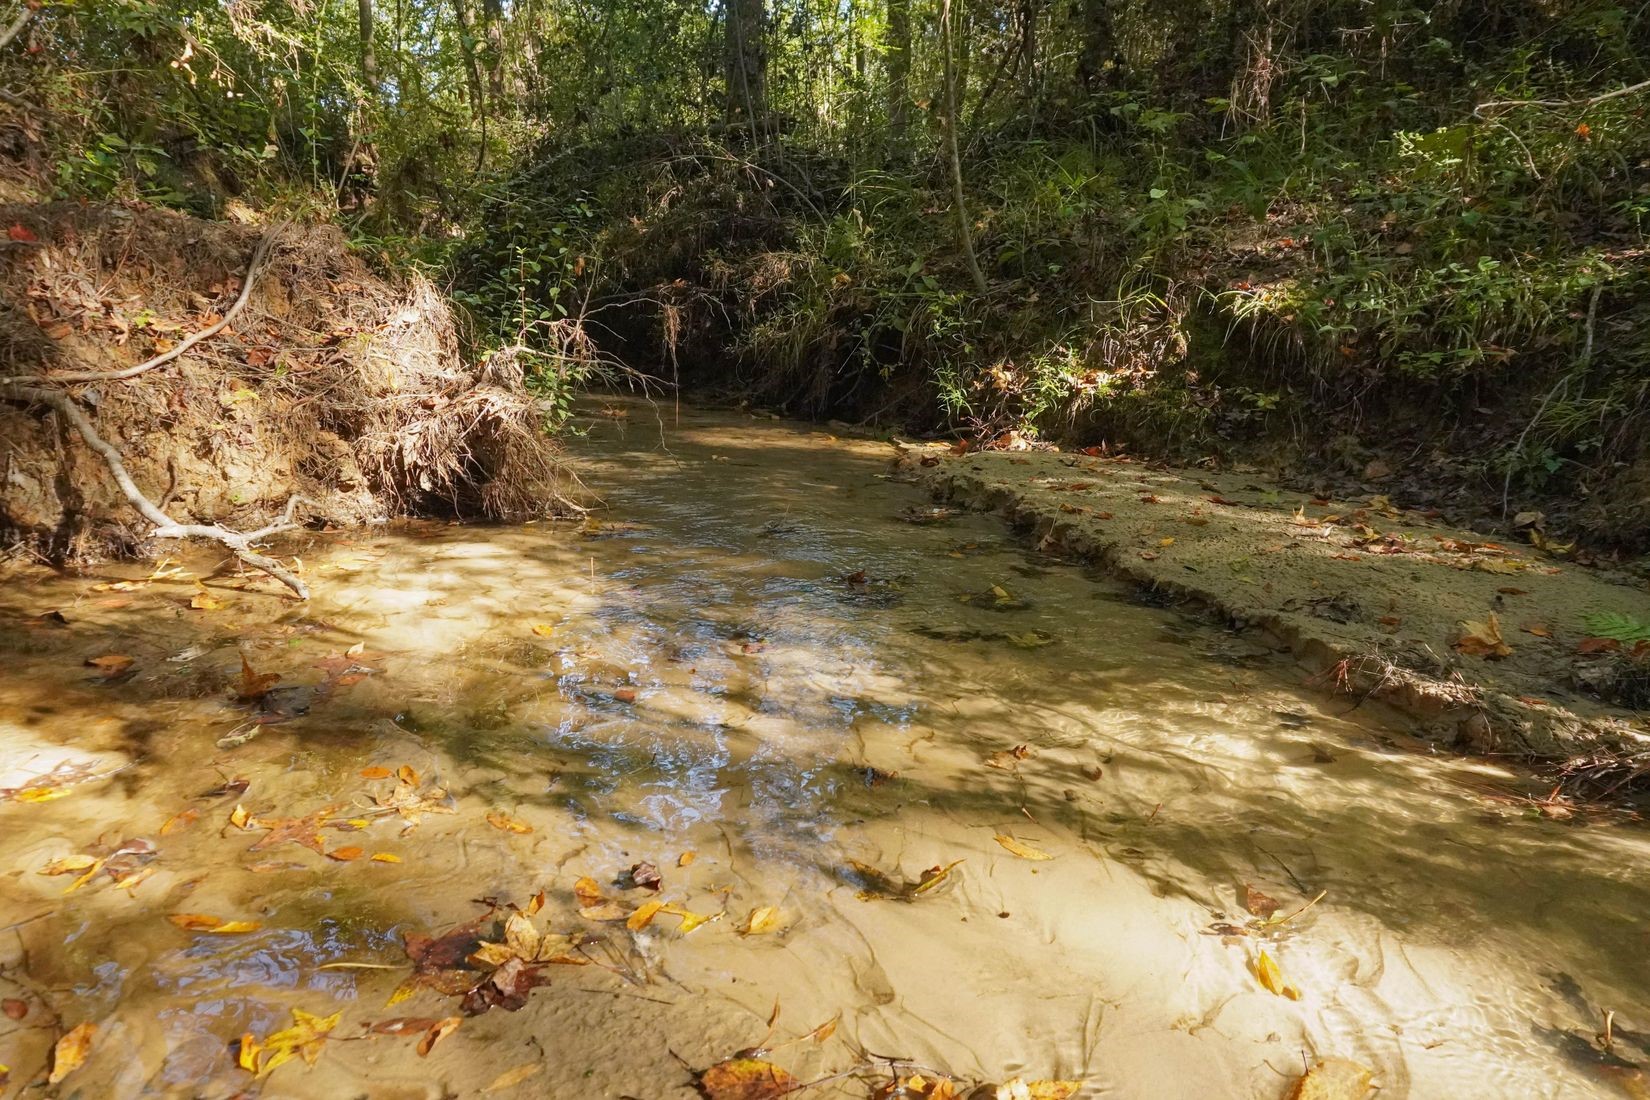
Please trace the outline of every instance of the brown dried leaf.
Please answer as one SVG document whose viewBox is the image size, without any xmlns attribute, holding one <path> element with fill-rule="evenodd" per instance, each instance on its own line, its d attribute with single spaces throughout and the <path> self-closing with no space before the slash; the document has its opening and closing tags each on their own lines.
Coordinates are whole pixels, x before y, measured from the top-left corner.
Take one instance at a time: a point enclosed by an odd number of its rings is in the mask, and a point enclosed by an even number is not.
<svg viewBox="0 0 1650 1100">
<path fill-rule="evenodd" d="M 21 1020 L 27 1015 L 29 1010 L 26 1002 L 20 999 L 8 998 L 0 1002 L 0 1009 L 9 1020 L 16 1021 Z"/>
<path fill-rule="evenodd" d="M 786 1071 L 772 1063 L 752 1058 L 733 1058 L 712 1066 L 698 1074 L 696 1082 L 698 1089 L 707 1100 L 773 1100 L 800 1087 L 799 1082 Z"/>
<path fill-rule="evenodd" d="M 254 702 L 263 698 L 282 677 L 278 673 L 256 673 L 243 652 L 241 656 L 242 675 L 241 683 L 236 695 L 237 700 L 243 702 Z"/>
<path fill-rule="evenodd" d="M 436 1044 L 459 1027 L 462 1022 L 462 1017 L 447 1017 L 431 1025 L 418 1044 L 417 1051 L 420 1057 L 426 1057 Z"/>
<path fill-rule="evenodd" d="M 1282 907 L 1282 903 L 1257 889 L 1251 885 L 1245 883 L 1244 890 L 1244 907 L 1250 914 L 1265 919 L 1269 919 Z"/>
<path fill-rule="evenodd" d="M 1453 648 L 1465 655 L 1486 658 L 1501 658 L 1511 655 L 1512 649 L 1503 640 L 1498 616 L 1492 611 L 1484 621 L 1462 621 L 1460 633 L 1453 644 Z"/>
<path fill-rule="evenodd" d="M 135 658 L 122 654 L 110 654 L 87 659 L 83 664 L 96 670 L 101 677 L 110 678 L 120 675 L 132 667 L 135 662 Z"/>
</svg>

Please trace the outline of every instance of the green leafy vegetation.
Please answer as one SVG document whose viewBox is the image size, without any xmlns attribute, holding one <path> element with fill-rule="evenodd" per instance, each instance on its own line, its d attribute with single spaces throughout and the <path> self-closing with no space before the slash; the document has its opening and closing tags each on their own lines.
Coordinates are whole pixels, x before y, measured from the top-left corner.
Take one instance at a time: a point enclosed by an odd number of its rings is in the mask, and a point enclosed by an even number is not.
<svg viewBox="0 0 1650 1100">
<path fill-rule="evenodd" d="M 42 7 L 6 51 L 8 131 L 59 197 L 148 201 L 216 217 L 247 208 L 339 218 L 372 256 L 441 273 L 469 314 L 475 352 L 518 362 L 558 418 L 581 387 L 641 375 L 682 381 L 809 414 L 897 420 L 910 427 L 1131 446 L 1187 456 L 1261 454 L 1308 469 L 1352 474 L 1377 451 L 1420 456 L 1410 480 L 1573 508 L 1606 536 L 1634 542 L 1650 527 L 1593 493 L 1617 471 L 1647 464 L 1650 192 L 1650 18 L 1612 0 L 1479 7 L 1382 0 L 1295 0 L 1257 8 L 1213 0 L 1174 5 L 1093 0 L 726 0 L 719 4 L 428 2 L 199 6 L 177 0 L 88 0 Z"/>
</svg>

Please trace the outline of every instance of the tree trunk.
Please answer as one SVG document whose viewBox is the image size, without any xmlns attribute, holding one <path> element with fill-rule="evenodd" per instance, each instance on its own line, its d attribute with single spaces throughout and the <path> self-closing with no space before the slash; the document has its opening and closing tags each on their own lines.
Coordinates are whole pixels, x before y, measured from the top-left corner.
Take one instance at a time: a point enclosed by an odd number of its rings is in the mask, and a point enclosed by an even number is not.
<svg viewBox="0 0 1650 1100">
<path fill-rule="evenodd" d="M 1120 64 L 1111 7 L 1112 0 L 1076 0 L 1079 48 L 1076 76 L 1080 100 L 1105 89 L 1114 83 Z"/>
<path fill-rule="evenodd" d="M 372 0 L 358 0 L 358 17 L 361 52 L 361 67 L 363 80 L 369 98 L 376 99 L 378 94 L 378 68 L 374 45 L 374 17 Z"/>
<path fill-rule="evenodd" d="M 505 53 L 503 35 L 503 19 L 502 0 L 483 0 L 484 32 L 487 48 L 486 66 L 489 98 L 492 104 L 492 113 L 497 114 L 502 111 L 506 100 L 505 85 Z"/>
<path fill-rule="evenodd" d="M 452 0 L 459 31 L 459 44 L 473 116 L 480 117 L 483 112 L 481 75 L 475 48 L 476 41 L 474 16 L 469 6 L 469 0 Z"/>
<path fill-rule="evenodd" d="M 887 28 L 888 114 L 891 142 L 897 149 L 904 141 L 907 133 L 910 99 L 909 85 L 911 60 L 910 0 L 887 0 Z"/>
<path fill-rule="evenodd" d="M 976 289 L 982 295 L 988 294 L 988 288 L 974 250 L 965 200 L 957 130 L 957 95 L 955 66 L 953 56 L 951 0 L 941 0 L 941 29 L 943 60 L 943 111 L 953 188 L 953 202 L 959 246 Z"/>
<path fill-rule="evenodd" d="M 767 57 L 765 0 L 725 0 L 725 58 L 726 116 L 730 129 L 748 128 L 754 142 L 763 140 L 767 120 L 766 87 Z"/>
</svg>

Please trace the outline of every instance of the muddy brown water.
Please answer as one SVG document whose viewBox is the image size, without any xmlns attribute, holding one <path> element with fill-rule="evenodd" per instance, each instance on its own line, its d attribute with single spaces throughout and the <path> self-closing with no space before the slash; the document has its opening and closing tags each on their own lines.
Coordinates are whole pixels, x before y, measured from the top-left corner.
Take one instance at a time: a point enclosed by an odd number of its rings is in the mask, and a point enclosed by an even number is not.
<svg viewBox="0 0 1650 1100">
<path fill-rule="evenodd" d="M 1646 842 L 1639 828 L 1545 818 L 1514 800 L 1534 783 L 1489 763 L 1417 752 L 1397 715 L 1318 694 L 1259 638 L 1221 632 L 1015 540 L 994 517 L 963 515 L 921 524 L 928 501 L 887 476 L 888 446 L 731 414 L 655 412 L 638 404 L 571 445 L 583 477 L 607 504 L 596 522 L 470 528 L 429 523 L 298 544 L 317 598 L 297 607 L 191 553 L 179 575 L 144 583 L 138 566 L 64 577 L 23 569 L 0 588 L 0 929 L 2 1095 L 264 1097 L 691 1096 L 691 1073 L 763 1041 L 776 1003 L 775 1044 L 840 1016 L 833 1036 L 779 1046 L 770 1057 L 821 1096 L 866 1096 L 888 1073 L 865 1052 L 976 1080 L 1082 1078 L 1087 1096 L 1261 1098 L 1284 1096 L 1306 1060 L 1339 1055 L 1373 1067 L 1386 1097 L 1615 1097 L 1644 1086 L 1626 1064 L 1649 1059 Z M 422 1057 L 417 1034 L 372 1036 L 376 1022 L 462 1015 L 456 994 L 422 986 L 389 1005 L 412 973 L 403 937 L 441 931 L 544 891 L 539 929 L 600 937 L 576 950 L 592 964 L 547 966 L 523 1007 L 471 1016 Z M 289 1027 L 293 1010 L 341 1018 L 324 1042 L 258 1080 L 236 1065 L 234 1042 Z M 670 912 L 640 930 L 581 917 L 574 884 L 588 875 L 623 914 L 655 899 L 712 919 L 684 935 Z M 79 1023 L 97 1025 L 85 1064 L 45 1086 L 51 1044 Z M 319 813 L 319 845 L 261 842 L 264 822 Z M 283 677 L 260 706 L 235 702 L 243 654 L 254 671 Z M 1322 893 L 1319 904 L 1270 929 L 1244 909 L 1251 889 L 1293 911 Z M 1301 997 L 1270 993 L 1254 972 L 1263 948 Z M 258 924 L 243 933 L 177 927 L 176 913 Z M 42 869 L 106 858 L 86 884 Z M 644 860 L 660 870 L 658 895 L 625 879 Z M 81 662 L 114 653 L 134 661 L 107 678 Z M 397 790 L 426 802 L 421 813 L 384 812 Z M 1595 1049 L 1605 1010 L 1614 1010 L 1612 1053 Z M 899 895 L 954 860 L 950 874 L 917 895 Z M 418 783 L 363 777 L 408 766 Z M 1022 859 L 998 835 L 1053 859 Z M 765 906 L 771 928 L 740 934 Z"/>
</svg>

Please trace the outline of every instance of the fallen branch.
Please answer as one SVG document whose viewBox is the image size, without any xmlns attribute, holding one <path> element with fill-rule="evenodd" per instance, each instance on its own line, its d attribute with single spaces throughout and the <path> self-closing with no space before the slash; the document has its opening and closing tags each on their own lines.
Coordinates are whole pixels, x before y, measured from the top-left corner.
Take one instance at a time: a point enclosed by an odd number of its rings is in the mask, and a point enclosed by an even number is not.
<svg viewBox="0 0 1650 1100">
<path fill-rule="evenodd" d="M 0 386 L 49 382 L 68 383 L 121 380 L 131 378 L 178 358 L 196 344 L 215 335 L 229 325 L 250 299 L 254 284 L 274 244 L 287 225 L 282 223 L 273 227 L 261 238 L 252 255 L 238 296 L 217 322 L 206 328 L 190 334 L 166 351 L 134 366 L 113 371 L 85 371 L 43 376 L 17 376 L 0 379 Z"/>
<path fill-rule="evenodd" d="M 229 549 L 238 560 L 275 578 L 301 599 L 309 599 L 308 587 L 294 574 L 278 562 L 255 551 L 251 546 L 256 541 L 298 526 L 294 519 L 296 507 L 304 499 L 294 495 L 289 501 L 281 520 L 249 533 L 239 533 L 215 524 L 185 524 L 174 521 L 136 486 L 125 466 L 123 457 L 115 447 L 100 437 L 86 415 L 66 392 L 34 386 L 17 385 L 8 380 L 0 383 L 0 399 L 42 404 L 50 407 L 70 423 L 89 447 L 102 457 L 126 499 L 146 519 L 155 525 L 150 537 L 167 539 L 204 538 L 215 540 Z"/>
<path fill-rule="evenodd" d="M 5 47 L 20 33 L 36 13 L 36 6 L 26 2 L 24 7 L 9 25 L 0 31 L 0 48 Z"/>
<path fill-rule="evenodd" d="M 1493 101 L 1481 104 L 1474 108 L 1473 114 L 1477 115 L 1487 110 L 1518 106 L 1571 107 L 1589 108 L 1599 103 L 1650 88 L 1650 79 L 1627 86 L 1586 99 L 1572 100 L 1519 100 Z"/>
</svg>

